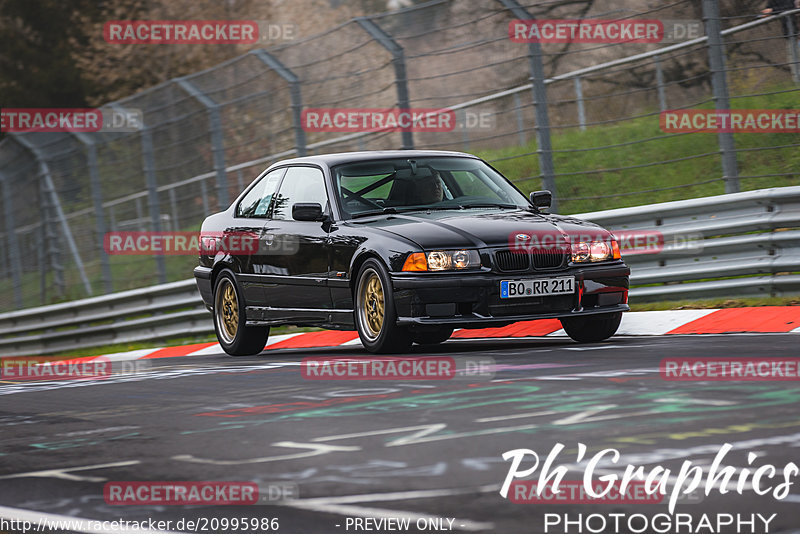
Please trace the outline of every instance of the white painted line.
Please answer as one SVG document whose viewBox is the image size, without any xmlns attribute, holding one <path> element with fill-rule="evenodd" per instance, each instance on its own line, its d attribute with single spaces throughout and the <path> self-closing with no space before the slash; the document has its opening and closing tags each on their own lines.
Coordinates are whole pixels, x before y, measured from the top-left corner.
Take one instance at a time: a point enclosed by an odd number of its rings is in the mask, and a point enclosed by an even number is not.
<svg viewBox="0 0 800 534">
<path fill-rule="evenodd" d="M 69 474 L 73 472 L 103 469 L 107 468 L 131 466 L 141 464 L 139 460 L 126 461 L 104 464 L 99 464 L 84 466 L 59 468 L 37 471 L 18 473 L 8 475 L 0 476 L 0 480 L 6 479 L 25 478 L 31 477 L 42 478 L 54 478 L 71 481 L 94 482 L 104 482 L 109 479 L 97 476 L 88 476 Z"/>
<path fill-rule="evenodd" d="M 704 309 L 700 310 L 672 310 L 637 312 L 624 312 L 620 328 L 615 335 L 622 336 L 643 336 L 662 335 L 676 328 L 717 311 L 717 309 Z M 566 333 L 562 328 L 547 335 L 547 337 L 567 337 Z"/>
<path fill-rule="evenodd" d="M 624 313 L 617 335 L 662 335 L 674 329 L 718 311 L 717 309 L 705 309 L 701 310 L 673 310 Z"/>
<path fill-rule="evenodd" d="M 159 347 L 157 348 L 139 349 L 123 352 L 104 355 L 100 355 L 85 357 L 77 356 L 63 357 L 63 360 L 54 360 L 51 362 L 45 362 L 39 365 L 47 365 L 64 363 L 63 361 L 75 359 L 83 359 L 83 358 L 95 360 L 101 358 L 105 361 L 127 361 L 140 359 L 154 352 L 162 349 L 164 347 Z"/>
<path fill-rule="evenodd" d="M 205 355 L 218 354 L 224 352 L 220 345 L 218 343 L 211 346 L 190 353 L 187 355 L 196 356 Z"/>
<path fill-rule="evenodd" d="M 491 422 L 502 421 L 510 419 L 526 418 L 547 415 L 552 415 L 558 413 L 554 411 L 539 411 L 537 412 L 530 412 L 519 414 L 498 416 L 494 417 L 487 417 L 483 418 L 475 419 L 475 422 Z"/>
<path fill-rule="evenodd" d="M 111 529 L 111 521 L 73 517 L 35 511 L 0 506 L 0 517 L 15 522 L 20 527 L 26 522 L 30 523 L 32 531 L 37 532 L 57 531 L 62 532 L 77 532 L 90 534 L 103 533 L 117 533 L 158 534 L 179 534 L 171 531 L 153 530 L 142 528 L 127 528 L 115 521 L 116 525 Z"/>
<path fill-rule="evenodd" d="M 122 361 L 137 360 L 164 348 L 162 347 L 157 348 L 141 349 L 101 356 L 99 356 L 105 360 L 116 361 Z"/>
</svg>

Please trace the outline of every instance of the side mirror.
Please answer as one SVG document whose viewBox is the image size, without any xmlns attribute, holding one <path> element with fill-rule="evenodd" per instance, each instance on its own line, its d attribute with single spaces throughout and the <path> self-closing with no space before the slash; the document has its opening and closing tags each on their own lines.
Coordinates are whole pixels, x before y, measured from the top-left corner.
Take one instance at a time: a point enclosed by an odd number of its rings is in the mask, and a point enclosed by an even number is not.
<svg viewBox="0 0 800 534">
<path fill-rule="evenodd" d="M 292 208 L 292 216 L 294 220 L 301 221 L 322 221 L 324 218 L 322 207 L 320 203 L 295 203 Z"/>
<path fill-rule="evenodd" d="M 552 193 L 547 190 L 541 190 L 541 191 L 530 192 L 530 201 L 536 210 L 550 208 L 552 203 Z"/>
</svg>

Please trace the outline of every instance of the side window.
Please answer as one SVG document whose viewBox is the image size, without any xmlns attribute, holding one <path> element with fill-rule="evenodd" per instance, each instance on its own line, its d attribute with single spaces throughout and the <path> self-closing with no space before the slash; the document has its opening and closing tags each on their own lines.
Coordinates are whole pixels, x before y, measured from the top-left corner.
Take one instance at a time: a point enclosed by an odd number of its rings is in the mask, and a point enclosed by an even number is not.
<svg viewBox="0 0 800 534">
<path fill-rule="evenodd" d="M 265 176 L 251 189 L 238 205 L 236 211 L 236 217 L 261 218 L 267 218 L 271 202 L 280 180 L 286 169 L 283 168 L 274 170 Z"/>
<path fill-rule="evenodd" d="M 322 170 L 312 167 L 290 167 L 287 171 L 273 205 L 273 219 L 292 220 L 292 206 L 297 203 L 319 203 L 325 211 L 328 200 Z"/>
</svg>

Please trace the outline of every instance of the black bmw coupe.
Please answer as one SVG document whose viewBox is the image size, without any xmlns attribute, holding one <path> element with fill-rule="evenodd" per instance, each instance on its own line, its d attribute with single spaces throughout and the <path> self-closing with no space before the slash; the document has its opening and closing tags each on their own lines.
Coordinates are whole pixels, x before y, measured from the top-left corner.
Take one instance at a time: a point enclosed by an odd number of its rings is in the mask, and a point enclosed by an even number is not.
<svg viewBox="0 0 800 534">
<path fill-rule="evenodd" d="M 264 349 L 271 326 L 288 324 L 336 329 L 356 329 L 366 350 L 377 353 L 400 352 L 414 344 L 436 344 L 447 340 L 455 328 L 483 328 L 542 318 L 558 318 L 569 336 L 579 342 L 597 342 L 614 335 L 627 305 L 630 270 L 622 260 L 614 235 L 587 221 L 547 213 L 552 200 L 549 191 L 536 191 L 527 197 L 500 173 L 478 157 L 464 153 L 431 151 L 374 151 L 311 156 L 276 162 L 257 177 L 226 211 L 209 216 L 202 225 L 200 265 L 193 270 L 202 298 L 213 314 L 217 338 L 228 355 L 255 355 Z"/>
</svg>

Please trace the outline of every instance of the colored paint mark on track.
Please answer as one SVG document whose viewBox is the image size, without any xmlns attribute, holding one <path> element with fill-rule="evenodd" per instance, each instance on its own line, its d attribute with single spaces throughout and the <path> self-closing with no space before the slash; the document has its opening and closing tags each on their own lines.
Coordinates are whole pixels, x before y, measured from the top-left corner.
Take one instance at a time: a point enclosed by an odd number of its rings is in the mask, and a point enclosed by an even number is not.
<svg viewBox="0 0 800 534">
<path fill-rule="evenodd" d="M 486 338 L 509 337 L 519 337 L 542 336 L 558 331 L 563 327 L 558 319 L 541 319 L 543 320 L 525 321 L 509 325 L 503 327 L 463 330 L 455 332 L 452 337 L 462 339 Z"/>
<path fill-rule="evenodd" d="M 666 334 L 713 334 L 742 332 L 763 333 L 787 333 L 800 327 L 800 307 L 786 306 L 779 307 L 733 308 L 718 310 L 706 316 L 690 322 L 668 332 Z"/>
<path fill-rule="evenodd" d="M 306 333 L 302 335 L 293 337 L 268 346 L 268 349 L 311 348 L 337 346 L 358 338 L 358 334 L 353 331 L 321 331 Z"/>
<path fill-rule="evenodd" d="M 156 351 L 143 357 L 142 359 L 154 359 L 159 358 L 182 357 L 197 351 L 216 345 L 216 342 L 208 342 L 191 345 L 168 347 L 156 350 Z"/>
</svg>

